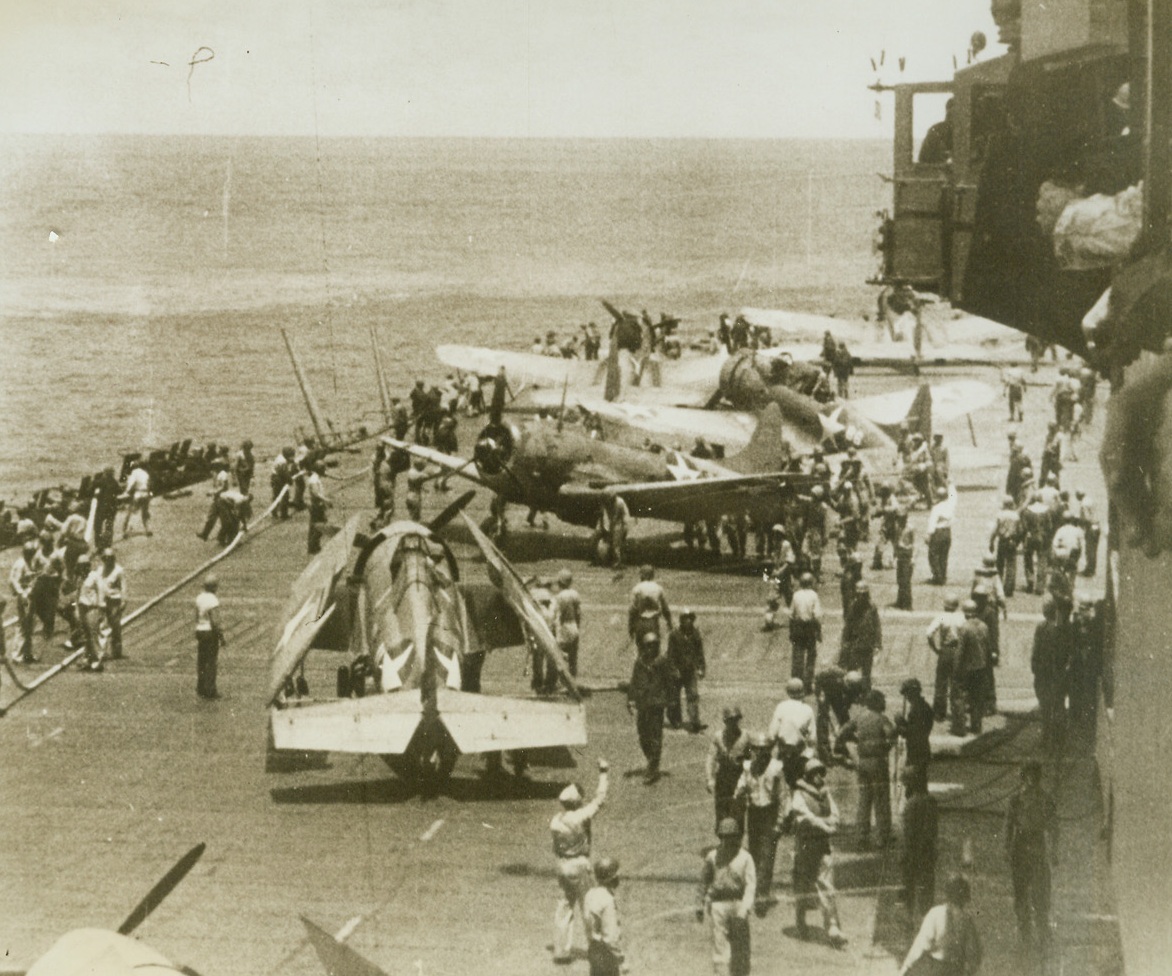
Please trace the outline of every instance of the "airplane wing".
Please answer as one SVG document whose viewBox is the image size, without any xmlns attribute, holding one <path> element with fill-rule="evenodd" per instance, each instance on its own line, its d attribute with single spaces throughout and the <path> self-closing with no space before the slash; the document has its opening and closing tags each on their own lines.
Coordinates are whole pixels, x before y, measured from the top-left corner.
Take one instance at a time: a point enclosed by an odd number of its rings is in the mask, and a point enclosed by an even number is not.
<svg viewBox="0 0 1172 976">
<path fill-rule="evenodd" d="M 293 584 L 291 596 L 286 605 L 281 626 L 281 634 L 270 660 L 270 680 L 268 688 L 268 699 L 270 703 L 278 697 L 286 680 L 297 668 L 335 612 L 334 591 L 347 567 L 359 524 L 359 516 L 353 516 L 338 533 L 328 540 L 319 553 Z"/>
<path fill-rule="evenodd" d="M 931 395 L 933 428 L 978 410 L 992 402 L 998 393 L 989 384 L 968 380 L 959 380 L 954 382 L 931 385 Z M 919 393 L 918 388 L 909 388 L 904 390 L 849 400 L 854 409 L 881 428 L 893 428 L 906 419 Z"/>
<path fill-rule="evenodd" d="M 632 516 L 679 522 L 718 519 L 721 515 L 746 512 L 762 518 L 776 518 L 780 511 L 780 504 L 786 492 L 806 483 L 808 475 L 780 473 L 702 477 L 684 481 L 665 481 L 612 485 L 600 490 L 604 495 L 623 498 Z"/>
<path fill-rule="evenodd" d="M 137 940 L 107 930 L 84 928 L 69 932 L 62 936 L 27 971 L 26 976 L 133 976 L 176 976 L 184 972 L 160 954 Z"/>
<path fill-rule="evenodd" d="M 724 446 L 729 453 L 740 450 L 747 445 L 757 425 L 757 418 L 748 412 L 707 410 L 622 401 L 610 402 L 598 397 L 578 396 L 569 398 L 569 402 L 602 419 L 605 427 L 607 423 L 636 429 L 673 444 L 689 449 L 697 437 L 702 437 L 711 444 Z M 535 391 L 534 401 L 541 404 L 545 397 L 538 398 Z"/>
<path fill-rule="evenodd" d="M 580 699 L 581 694 L 555 639 L 541 611 L 523 581 L 500 551 L 468 515 L 462 512 L 461 516 L 483 554 L 489 570 L 489 576 L 527 627 L 531 636 L 539 645 L 557 670 L 562 681 L 575 699 Z"/>
<path fill-rule="evenodd" d="M 470 459 L 465 459 L 424 446 L 398 440 L 391 437 L 383 437 L 382 442 L 393 449 L 402 450 L 414 458 L 419 458 L 480 485 L 488 487 L 475 463 Z"/>
<path fill-rule="evenodd" d="M 300 916 L 309 939 L 328 976 L 388 976 L 385 971 L 376 966 L 305 917 Z"/>
<path fill-rule="evenodd" d="M 605 370 L 605 360 L 593 361 L 561 358 L 537 354 L 460 345 L 446 344 L 435 347 L 437 358 L 447 366 L 480 376 L 496 376 L 503 366 L 511 382 L 544 387 L 559 387 L 568 382 L 571 387 L 580 388 L 600 384 Z"/>
<path fill-rule="evenodd" d="M 885 324 L 774 309 L 744 308 L 740 312 L 752 325 L 766 327 L 777 342 L 800 361 L 820 358 L 822 337 L 828 330 L 836 340 L 845 340 L 854 358 L 865 365 L 901 367 L 916 359 L 919 365 L 1003 365 L 1028 363 L 1023 333 L 979 316 L 958 315 L 944 303 L 925 305 L 921 316 L 924 325 L 920 355 L 916 356 L 913 342 L 914 318 L 909 315 L 905 321 L 897 324 L 900 337 L 893 340 Z"/>
</svg>

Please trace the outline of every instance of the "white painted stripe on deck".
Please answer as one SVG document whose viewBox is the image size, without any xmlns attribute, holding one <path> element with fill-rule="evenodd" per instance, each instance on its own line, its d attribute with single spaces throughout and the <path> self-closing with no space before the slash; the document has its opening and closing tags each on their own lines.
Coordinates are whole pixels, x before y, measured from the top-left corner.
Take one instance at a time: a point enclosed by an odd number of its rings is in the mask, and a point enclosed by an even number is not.
<svg viewBox="0 0 1172 976">
<path fill-rule="evenodd" d="M 334 936 L 334 939 L 339 942 L 344 942 L 354 931 L 363 919 L 363 915 L 357 915 L 346 922 L 337 932 Z"/>
<path fill-rule="evenodd" d="M 445 823 L 445 820 L 441 818 L 433 822 L 431 825 L 419 838 L 421 842 L 428 842 L 435 836 Z"/>
</svg>

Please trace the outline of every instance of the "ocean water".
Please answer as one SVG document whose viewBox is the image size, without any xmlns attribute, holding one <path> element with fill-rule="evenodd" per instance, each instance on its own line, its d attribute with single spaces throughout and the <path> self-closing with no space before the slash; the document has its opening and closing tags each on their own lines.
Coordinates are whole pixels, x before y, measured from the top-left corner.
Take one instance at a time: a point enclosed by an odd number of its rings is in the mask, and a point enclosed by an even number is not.
<svg viewBox="0 0 1172 976">
<path fill-rule="evenodd" d="M 610 320 L 597 299 L 684 316 L 686 328 L 700 330 L 739 305 L 779 305 L 855 314 L 867 308 L 874 210 L 887 204 L 887 190 L 876 174 L 887 168 L 889 148 L 877 142 L 553 140 L 341 140 L 113 137 L 15 137 L 0 146 L 0 498 L 19 498 L 39 485 L 72 480 L 130 449 L 164 445 L 182 437 L 237 441 L 249 435 L 269 455 L 307 421 L 278 329 L 288 327 L 326 412 L 339 424 L 372 417 L 377 398 L 368 330 L 374 326 L 389 360 L 392 384 L 405 390 L 413 377 L 443 375 L 430 350 L 438 343 L 457 341 L 527 348 L 536 334 Z"/>
</svg>

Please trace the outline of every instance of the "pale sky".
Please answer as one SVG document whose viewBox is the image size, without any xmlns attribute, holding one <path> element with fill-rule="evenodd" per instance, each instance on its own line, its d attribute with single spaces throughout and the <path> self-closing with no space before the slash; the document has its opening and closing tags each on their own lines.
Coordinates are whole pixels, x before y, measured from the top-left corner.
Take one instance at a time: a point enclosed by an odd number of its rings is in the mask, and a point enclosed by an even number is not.
<svg viewBox="0 0 1172 976">
<path fill-rule="evenodd" d="M 962 66 L 972 31 L 982 30 L 991 41 L 986 57 L 1002 53 L 984 0 L 429 0 L 0 0 L 0 132 L 227 134 L 231 135 L 601 137 L 887 137 L 890 132 L 890 102 L 876 121 L 870 60 L 886 53 L 883 81 L 899 80 L 898 57 L 907 57 L 906 79 L 948 78 L 955 58 Z M 214 50 L 214 58 L 189 69 L 188 63 L 201 46 Z"/>
</svg>

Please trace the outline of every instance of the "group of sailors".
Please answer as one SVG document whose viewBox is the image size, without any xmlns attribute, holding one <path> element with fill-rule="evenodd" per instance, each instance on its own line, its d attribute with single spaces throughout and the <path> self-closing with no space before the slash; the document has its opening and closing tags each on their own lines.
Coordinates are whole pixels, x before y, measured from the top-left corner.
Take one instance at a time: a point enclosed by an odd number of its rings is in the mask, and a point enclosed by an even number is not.
<svg viewBox="0 0 1172 976">
<path fill-rule="evenodd" d="M 36 539 L 26 540 L 9 573 L 9 586 L 14 598 L 20 644 L 9 653 L 10 662 L 33 664 L 41 660 L 36 639 L 38 623 L 45 645 L 51 644 L 57 631 L 57 618 L 64 620 L 69 632 L 63 647 L 68 651 L 85 650 L 78 665 L 88 672 L 102 672 L 104 658 L 123 658 L 122 623 L 127 597 L 126 576 L 114 550 L 107 545 L 96 552 L 86 540 L 87 520 L 77 511 L 56 526 L 43 528 Z M 0 653 L 8 653 L 3 645 L 4 637 L 0 628 Z M 0 596 L 0 616 L 7 602 Z"/>
</svg>

